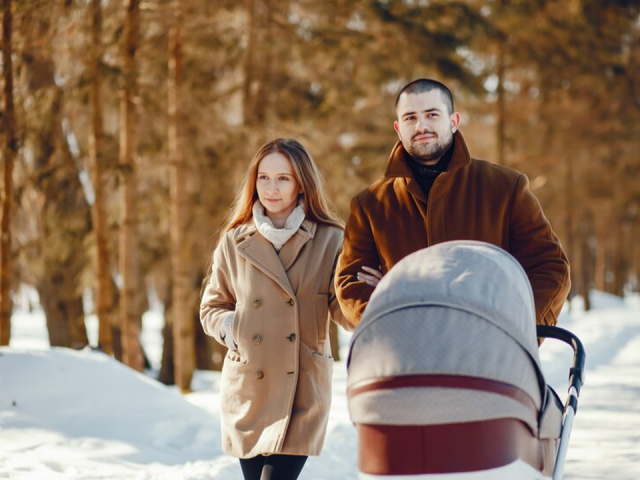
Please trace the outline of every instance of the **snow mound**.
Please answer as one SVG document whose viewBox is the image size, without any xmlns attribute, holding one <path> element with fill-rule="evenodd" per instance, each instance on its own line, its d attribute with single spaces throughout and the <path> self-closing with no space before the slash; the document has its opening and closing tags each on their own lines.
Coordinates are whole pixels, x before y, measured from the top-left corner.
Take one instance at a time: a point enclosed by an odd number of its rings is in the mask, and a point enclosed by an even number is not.
<svg viewBox="0 0 640 480">
<path fill-rule="evenodd" d="M 0 464 L 15 475 L 22 470 L 32 479 L 34 474 L 43 478 L 85 478 L 91 469 L 100 478 L 100 465 L 108 465 L 109 477 L 117 473 L 114 464 L 123 466 L 121 478 L 130 477 L 132 462 L 147 471 L 153 464 L 174 465 L 196 464 L 219 454 L 219 418 L 192 405 L 177 392 L 123 365 L 107 355 L 87 349 L 80 351 L 58 348 L 45 351 L 31 351 L 0 347 L 0 458 Z M 76 459 L 67 458 L 71 453 Z"/>
</svg>

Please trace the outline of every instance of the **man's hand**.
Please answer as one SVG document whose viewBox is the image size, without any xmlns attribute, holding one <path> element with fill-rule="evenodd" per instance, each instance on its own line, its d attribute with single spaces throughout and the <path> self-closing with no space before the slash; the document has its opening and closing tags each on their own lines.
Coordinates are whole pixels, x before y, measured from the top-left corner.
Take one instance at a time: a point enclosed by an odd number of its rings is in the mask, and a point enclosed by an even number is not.
<svg viewBox="0 0 640 480">
<path fill-rule="evenodd" d="M 369 285 L 375 288 L 378 284 L 383 276 L 381 271 L 375 269 L 364 265 L 361 269 L 368 273 L 357 272 L 357 278 L 359 281 L 363 281 Z M 377 268 L 381 268 L 380 266 Z"/>
</svg>

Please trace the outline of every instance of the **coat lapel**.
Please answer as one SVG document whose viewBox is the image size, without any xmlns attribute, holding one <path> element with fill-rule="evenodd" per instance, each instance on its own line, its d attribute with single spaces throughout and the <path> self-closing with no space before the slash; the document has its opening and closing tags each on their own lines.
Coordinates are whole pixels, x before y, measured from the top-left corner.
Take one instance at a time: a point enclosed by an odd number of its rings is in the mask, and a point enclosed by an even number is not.
<svg viewBox="0 0 640 480">
<path fill-rule="evenodd" d="M 305 218 L 300 228 L 296 233 L 289 241 L 285 243 L 279 254 L 280 261 L 285 271 L 288 271 L 297 258 L 302 248 L 315 234 L 317 224 Z"/>
<path fill-rule="evenodd" d="M 245 233 L 245 237 L 238 243 L 237 248 L 238 254 L 243 257 L 266 275 L 271 278 L 293 298 L 295 295 L 282 262 L 272 244 L 254 229 Z"/>
</svg>

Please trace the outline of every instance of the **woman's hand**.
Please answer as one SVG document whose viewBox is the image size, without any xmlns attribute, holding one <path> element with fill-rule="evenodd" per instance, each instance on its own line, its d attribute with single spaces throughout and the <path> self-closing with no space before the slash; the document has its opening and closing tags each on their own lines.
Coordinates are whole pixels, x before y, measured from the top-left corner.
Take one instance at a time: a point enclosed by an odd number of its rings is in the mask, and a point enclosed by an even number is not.
<svg viewBox="0 0 640 480">
<path fill-rule="evenodd" d="M 235 315 L 233 311 L 227 313 L 224 318 L 222 324 L 222 337 L 228 349 L 232 351 L 237 351 L 237 345 L 233 336 L 232 332 Z"/>
<path fill-rule="evenodd" d="M 357 278 L 359 281 L 363 281 L 369 285 L 375 288 L 378 284 L 383 276 L 381 271 L 375 269 L 364 265 L 361 269 L 368 273 L 357 272 Z M 377 268 L 381 268 L 380 266 Z"/>
</svg>

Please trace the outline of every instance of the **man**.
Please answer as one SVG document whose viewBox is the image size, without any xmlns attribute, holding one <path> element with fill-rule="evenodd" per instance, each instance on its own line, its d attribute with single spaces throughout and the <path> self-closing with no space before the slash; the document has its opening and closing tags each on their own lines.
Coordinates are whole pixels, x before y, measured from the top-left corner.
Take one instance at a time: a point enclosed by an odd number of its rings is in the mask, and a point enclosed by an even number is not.
<svg viewBox="0 0 640 480">
<path fill-rule="evenodd" d="M 346 226 L 343 250 L 336 271 L 336 293 L 344 314 L 351 323 L 357 325 L 379 278 L 404 257 L 420 249 L 442 242 L 462 239 L 484 241 L 505 249 L 517 259 L 527 273 L 533 289 L 538 324 L 554 325 L 570 288 L 568 260 L 538 201 L 530 190 L 527 176 L 515 170 L 472 158 L 459 130 L 460 115 L 454 111 L 452 93 L 443 83 L 428 79 L 418 79 L 405 86 L 396 99 L 397 121 L 393 123 L 399 139 L 391 153 L 384 176 L 352 199 L 350 216 Z"/>
</svg>

